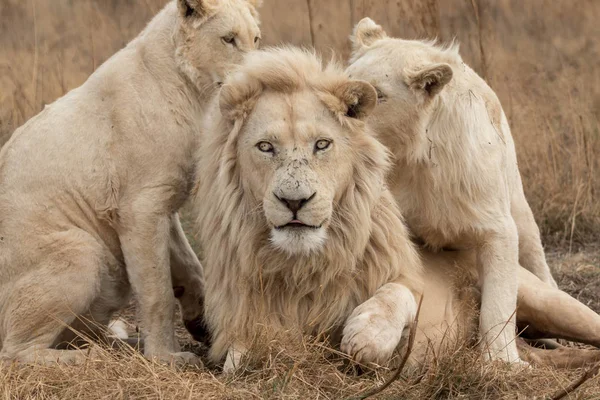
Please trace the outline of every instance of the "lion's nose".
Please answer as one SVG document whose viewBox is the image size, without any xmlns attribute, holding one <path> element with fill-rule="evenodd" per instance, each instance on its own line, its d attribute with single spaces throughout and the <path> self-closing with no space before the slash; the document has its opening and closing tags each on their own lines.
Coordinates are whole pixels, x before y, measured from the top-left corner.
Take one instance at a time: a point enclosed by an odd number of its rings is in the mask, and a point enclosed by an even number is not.
<svg viewBox="0 0 600 400">
<path fill-rule="evenodd" d="M 307 198 L 297 199 L 291 199 L 283 197 L 278 196 L 274 194 L 277 199 L 285 205 L 288 209 L 294 213 L 294 215 L 306 204 L 315 197 L 316 193 L 316 192 Z"/>
</svg>

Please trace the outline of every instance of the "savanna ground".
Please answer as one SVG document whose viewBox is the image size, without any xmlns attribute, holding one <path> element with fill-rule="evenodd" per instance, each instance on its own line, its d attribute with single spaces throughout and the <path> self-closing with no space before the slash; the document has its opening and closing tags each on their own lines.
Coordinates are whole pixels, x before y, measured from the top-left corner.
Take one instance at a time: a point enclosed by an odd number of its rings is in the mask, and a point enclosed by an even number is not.
<svg viewBox="0 0 600 400">
<path fill-rule="evenodd" d="M 600 2 L 593 0 L 526 0 L 396 0 L 266 0 L 262 10 L 264 42 L 312 45 L 327 55 L 332 49 L 345 58 L 349 52 L 347 37 L 354 23 L 364 16 L 372 17 L 394 35 L 408 38 L 437 36 L 442 40 L 459 39 L 462 55 L 490 84 L 501 99 L 513 131 L 526 192 L 541 229 L 551 265 L 561 288 L 600 313 L 600 148 Z M 254 363 L 244 374 L 222 378 L 216 369 L 177 369 L 148 363 L 135 352 L 102 352 L 82 367 L 0 367 L 0 396 L 9 399 L 178 398 L 346 398 L 381 383 L 390 373 L 382 369 L 359 375 L 345 371 L 345 362 L 320 345 L 308 342 L 294 347 L 285 342 L 270 342 L 271 356 Z M 103 62 L 138 33 L 166 0 L 0 0 L 0 146 L 13 131 L 49 103 L 84 81 Z M 549 398 L 583 373 L 539 368 L 524 370 L 479 363 L 476 354 L 458 347 L 457 352 L 440 357 L 428 367 L 408 372 L 378 397 L 424 399 L 431 398 Z M 600 377 L 589 379 L 571 398 L 600 399 Z M 190 341 L 182 327 L 177 330 L 183 345 L 202 354 L 203 347 Z M 133 306 L 122 314 L 135 326 Z M 189 215 L 184 222 L 189 233 L 191 228 Z"/>
</svg>

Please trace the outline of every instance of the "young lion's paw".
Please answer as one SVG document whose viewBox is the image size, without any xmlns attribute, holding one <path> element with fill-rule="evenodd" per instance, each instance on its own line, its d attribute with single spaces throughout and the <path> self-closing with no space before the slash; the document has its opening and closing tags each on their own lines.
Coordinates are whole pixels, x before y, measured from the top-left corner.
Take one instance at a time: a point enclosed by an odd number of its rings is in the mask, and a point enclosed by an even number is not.
<svg viewBox="0 0 600 400">
<path fill-rule="evenodd" d="M 153 357 L 151 358 L 161 363 L 166 364 L 172 365 L 178 367 L 189 366 L 193 366 L 202 367 L 203 363 L 199 357 L 195 354 L 190 352 L 177 352 Z"/>
<path fill-rule="evenodd" d="M 348 320 L 343 331 L 343 336 L 341 344 L 341 350 L 350 356 L 357 362 L 366 364 L 373 363 L 381 365 L 390 359 L 400 340 L 403 332 L 405 323 L 401 321 L 387 309 L 384 309 L 375 299 L 371 299 L 356 308 Z"/>
</svg>

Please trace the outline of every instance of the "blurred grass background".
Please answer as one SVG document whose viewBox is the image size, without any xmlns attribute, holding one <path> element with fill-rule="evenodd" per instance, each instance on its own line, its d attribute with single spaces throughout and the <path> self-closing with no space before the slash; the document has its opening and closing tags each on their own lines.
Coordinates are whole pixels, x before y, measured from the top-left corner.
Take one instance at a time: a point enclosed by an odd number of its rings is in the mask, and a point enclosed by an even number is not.
<svg viewBox="0 0 600 400">
<path fill-rule="evenodd" d="M 499 95 L 513 131 L 526 192 L 547 245 L 573 249 L 583 244 L 597 243 L 600 236 L 600 124 L 600 23 L 600 0 L 474 0 L 265 0 L 261 11 L 264 44 L 285 43 L 313 45 L 327 56 L 333 51 L 346 59 L 349 53 L 348 37 L 354 24 L 366 15 L 381 23 L 391 35 L 407 38 L 439 38 L 445 42 L 455 37 L 460 41 L 463 58 L 485 78 Z M 0 0 L 0 146 L 8 139 L 13 131 L 49 103 L 80 84 L 104 61 L 137 35 L 167 1 L 159 0 Z"/>
</svg>

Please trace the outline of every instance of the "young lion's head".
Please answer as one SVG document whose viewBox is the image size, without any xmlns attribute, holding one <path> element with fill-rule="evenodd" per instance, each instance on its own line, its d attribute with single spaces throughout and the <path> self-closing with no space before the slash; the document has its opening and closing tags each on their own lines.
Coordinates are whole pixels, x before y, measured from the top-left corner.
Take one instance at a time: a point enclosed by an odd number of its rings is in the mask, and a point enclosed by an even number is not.
<svg viewBox="0 0 600 400">
<path fill-rule="evenodd" d="M 413 40 L 406 40 L 388 37 L 383 28 L 368 18 L 364 18 L 357 24 L 351 37 L 353 45 L 353 52 L 347 72 L 353 77 L 367 81 L 376 88 L 378 97 L 378 106 L 369 121 L 369 125 L 377 132 L 384 136 L 394 137 L 404 142 L 411 140 L 419 133 L 426 130 L 427 121 L 435 111 L 436 98 L 440 96 L 446 85 L 452 81 L 454 69 L 464 67 L 455 45 L 444 48 L 434 46 L 432 42 Z M 390 142 L 383 140 L 389 146 Z"/>
<path fill-rule="evenodd" d="M 262 0 L 176 0 L 179 12 L 179 26 L 175 34 L 177 57 L 180 67 L 190 80 L 198 86 L 203 91 L 212 85 L 220 85 L 231 68 L 241 62 L 245 53 L 257 49 L 260 41 L 259 19 L 256 9 L 260 4 Z"/>
<path fill-rule="evenodd" d="M 371 175 L 367 178 L 381 186 L 388 156 L 382 145 L 366 132 L 363 121 L 376 104 L 376 91 L 366 82 L 350 79 L 338 68 L 332 65 L 324 70 L 319 59 L 310 53 L 295 49 L 273 49 L 250 54 L 240 69 L 227 80 L 220 93 L 221 127 L 227 137 L 223 152 L 221 172 L 227 171 L 231 180 L 238 185 L 244 204 L 252 210 L 245 218 L 255 218 L 260 215 L 257 227 L 263 226 L 268 230 L 272 246 L 291 255 L 308 254 L 319 251 L 327 239 L 330 226 L 341 223 L 340 219 L 347 201 L 352 201 L 358 171 Z M 366 196 L 378 194 L 365 192 Z"/>
</svg>

